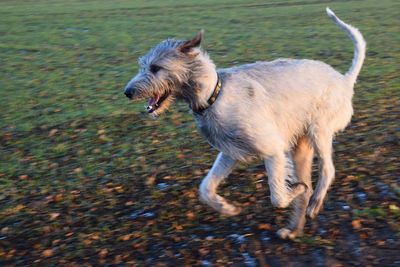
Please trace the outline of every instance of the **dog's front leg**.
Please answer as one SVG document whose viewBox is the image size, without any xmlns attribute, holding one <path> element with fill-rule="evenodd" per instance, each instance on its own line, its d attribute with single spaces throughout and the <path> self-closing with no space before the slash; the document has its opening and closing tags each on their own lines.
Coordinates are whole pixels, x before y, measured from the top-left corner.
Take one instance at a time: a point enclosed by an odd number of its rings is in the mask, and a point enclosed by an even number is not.
<svg viewBox="0 0 400 267">
<path fill-rule="evenodd" d="M 224 178 L 228 176 L 232 170 L 236 162 L 236 161 L 227 155 L 221 152 L 218 156 L 214 163 L 212 168 L 202 182 L 199 189 L 200 196 L 200 200 L 219 212 L 224 215 L 231 216 L 236 215 L 240 213 L 241 209 L 230 204 L 222 197 L 216 193 L 217 188 Z"/>
</svg>

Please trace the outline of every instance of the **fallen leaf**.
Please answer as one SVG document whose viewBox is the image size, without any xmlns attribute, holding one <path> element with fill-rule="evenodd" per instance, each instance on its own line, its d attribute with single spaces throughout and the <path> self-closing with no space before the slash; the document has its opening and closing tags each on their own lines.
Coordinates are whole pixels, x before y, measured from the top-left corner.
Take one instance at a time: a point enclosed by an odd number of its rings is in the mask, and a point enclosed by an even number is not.
<svg viewBox="0 0 400 267">
<path fill-rule="evenodd" d="M 50 216 L 50 220 L 55 220 L 58 216 L 59 218 L 60 213 L 50 213 L 49 218 Z"/>
<path fill-rule="evenodd" d="M 362 228 L 361 221 L 359 220 L 353 220 L 352 223 L 353 228 L 356 229 L 361 229 Z"/>
<path fill-rule="evenodd" d="M 396 213 L 400 211 L 400 208 L 395 204 L 390 204 L 389 207 L 390 211 L 394 213 Z"/>
<path fill-rule="evenodd" d="M 135 203 L 132 201 L 127 201 L 125 204 L 125 206 L 131 206 Z"/>
<path fill-rule="evenodd" d="M 146 185 L 151 186 L 149 185 L 154 185 L 156 178 L 156 176 L 154 175 L 149 176 L 146 180 Z"/>
<path fill-rule="evenodd" d="M 187 219 L 190 220 L 194 220 L 195 219 L 195 215 L 192 211 L 188 211 L 186 214 Z"/>
<path fill-rule="evenodd" d="M 28 175 L 21 175 L 20 174 L 19 179 L 24 180 L 28 179 Z"/>
<path fill-rule="evenodd" d="M 208 248 L 201 248 L 197 251 L 203 256 L 207 255 L 210 251 Z"/>
<path fill-rule="evenodd" d="M 262 224 L 259 224 L 258 227 L 259 230 L 271 230 L 272 228 L 270 224 L 266 223 Z"/>
<path fill-rule="evenodd" d="M 108 250 L 105 248 L 106 249 L 102 249 L 99 253 L 99 257 L 101 258 L 105 258 L 108 254 Z"/>
<path fill-rule="evenodd" d="M 86 238 L 83 242 L 83 243 L 85 247 L 89 247 L 92 243 L 94 241 L 87 239 Z"/>
<path fill-rule="evenodd" d="M 42 252 L 42 256 L 46 258 L 53 256 L 53 250 L 51 249 L 47 249 Z"/>
<path fill-rule="evenodd" d="M 51 137 L 55 135 L 58 131 L 58 129 L 53 129 L 49 132 L 48 136 Z"/>
</svg>

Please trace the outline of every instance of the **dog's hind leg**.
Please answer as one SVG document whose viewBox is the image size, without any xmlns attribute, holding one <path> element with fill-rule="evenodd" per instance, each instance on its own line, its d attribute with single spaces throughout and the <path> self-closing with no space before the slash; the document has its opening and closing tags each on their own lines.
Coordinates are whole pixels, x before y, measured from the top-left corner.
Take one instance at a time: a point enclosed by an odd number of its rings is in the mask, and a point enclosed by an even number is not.
<svg viewBox="0 0 400 267">
<path fill-rule="evenodd" d="M 305 220 L 306 210 L 312 191 L 311 175 L 312 167 L 313 155 L 314 155 L 312 146 L 306 136 L 299 138 L 299 139 L 293 153 L 293 157 L 295 166 L 297 181 L 306 184 L 308 188 L 305 192 L 294 199 L 293 204 L 293 211 L 291 216 L 289 225 L 286 227 L 279 230 L 277 234 L 280 238 L 285 239 L 293 239 L 298 236 L 301 235 L 305 224 Z"/>
<path fill-rule="evenodd" d="M 302 183 L 297 183 L 293 185 L 290 189 L 286 182 L 288 175 L 286 168 L 287 166 L 287 158 L 283 150 L 265 159 L 265 164 L 268 176 L 268 181 L 270 190 L 271 198 L 272 205 L 279 208 L 286 208 L 293 200 L 295 198 L 307 190 L 306 185 Z"/>
<path fill-rule="evenodd" d="M 224 215 L 231 216 L 236 215 L 240 213 L 241 209 L 230 204 L 222 197 L 216 193 L 217 188 L 224 178 L 228 176 L 232 170 L 236 162 L 236 161 L 227 155 L 221 152 L 218 156 L 214 163 L 212 168 L 207 175 L 203 180 L 200 186 L 200 200 L 204 202 L 219 212 Z"/>
<path fill-rule="evenodd" d="M 335 174 L 335 170 L 332 158 L 332 148 L 333 134 L 325 131 L 318 131 L 313 133 L 313 145 L 317 152 L 319 159 L 319 165 L 320 173 L 318 181 L 315 190 L 314 194 L 312 196 L 307 209 L 307 215 L 311 218 L 315 218 L 318 214 L 321 208 L 328 189 L 334 179 Z"/>
</svg>

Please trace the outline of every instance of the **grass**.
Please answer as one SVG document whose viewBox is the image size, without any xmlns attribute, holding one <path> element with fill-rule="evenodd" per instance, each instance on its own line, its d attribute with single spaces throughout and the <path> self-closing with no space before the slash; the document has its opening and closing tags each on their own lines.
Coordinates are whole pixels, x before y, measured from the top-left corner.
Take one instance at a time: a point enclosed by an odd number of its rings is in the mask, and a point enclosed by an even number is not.
<svg viewBox="0 0 400 267">
<path fill-rule="evenodd" d="M 344 20 L 360 29 L 368 43 L 368 54 L 356 88 L 354 103 L 356 112 L 352 125 L 339 137 L 335 146 L 338 182 L 327 205 L 341 201 L 362 212 L 355 214 L 364 224 L 379 225 L 384 222 L 370 222 L 376 209 L 385 220 L 384 228 L 398 235 L 398 213 L 391 212 L 398 201 L 399 147 L 400 80 L 399 76 L 400 38 L 398 23 L 400 4 L 396 1 L 243 1 L 123 1 L 59 1 L 55 0 L 17 1 L 2 0 L 0 14 L 0 150 L 0 259 L 9 264 L 60 264 L 89 262 L 93 264 L 170 262 L 200 264 L 202 260 L 216 263 L 243 262 L 240 250 L 228 237 L 233 232 L 259 231 L 258 224 L 269 222 L 273 229 L 283 225 L 282 212 L 275 216 L 269 203 L 265 185 L 256 186 L 257 175 L 262 176 L 262 166 L 242 166 L 232 175 L 235 179 L 221 190 L 224 195 L 247 205 L 244 214 L 232 219 L 220 218 L 198 202 L 196 187 L 216 154 L 199 136 L 185 105 L 179 104 L 161 120 L 151 120 L 142 114 L 143 103 L 131 104 L 125 98 L 121 90 L 137 69 L 136 59 L 158 42 L 168 37 L 189 38 L 200 29 L 205 29 L 205 41 L 203 45 L 219 68 L 260 60 L 270 60 L 280 57 L 311 58 L 321 60 L 344 72 L 350 67 L 353 50 L 350 40 L 327 17 L 324 10 L 327 4 Z M 243 245 L 261 262 L 256 250 L 285 264 L 281 254 L 267 254 L 267 248 L 258 248 L 259 239 L 255 238 Z M 351 230 L 352 211 L 324 215 L 344 217 L 338 221 L 350 228 L 340 229 L 344 234 Z M 366 209 L 350 196 L 361 190 L 367 192 Z M 330 234 L 325 239 L 335 242 L 335 223 L 324 223 Z M 308 261 L 307 254 L 316 246 L 314 241 L 297 261 Z M 384 239 L 379 231 L 370 236 L 370 241 Z M 387 198 L 379 198 L 379 190 L 389 192 Z M 382 190 L 374 185 L 377 180 L 384 185 Z M 275 241 L 267 246 L 279 247 L 280 243 Z M 337 260 L 345 262 L 350 260 L 337 256 Z M 300 248 L 302 243 L 289 245 Z M 147 217 L 146 212 L 156 214 Z M 140 214 L 133 220 L 132 214 Z M 336 246 L 338 256 L 341 247 Z"/>
</svg>

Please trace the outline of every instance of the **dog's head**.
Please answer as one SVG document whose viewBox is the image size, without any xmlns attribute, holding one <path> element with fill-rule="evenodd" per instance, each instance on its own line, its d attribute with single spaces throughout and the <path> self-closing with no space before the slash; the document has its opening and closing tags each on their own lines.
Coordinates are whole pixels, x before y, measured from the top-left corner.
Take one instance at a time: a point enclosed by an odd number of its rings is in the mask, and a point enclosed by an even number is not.
<svg viewBox="0 0 400 267">
<path fill-rule="evenodd" d="M 199 48 L 203 35 L 203 31 L 201 31 L 193 38 L 186 41 L 171 39 L 163 41 L 153 48 L 144 56 L 139 59 L 139 72 L 130 80 L 125 89 L 124 92 L 127 97 L 134 100 L 138 100 L 147 98 L 148 102 L 146 109 L 148 113 L 157 116 L 167 109 L 175 98 L 179 98 L 187 100 L 190 104 L 191 99 L 195 98 L 196 90 L 196 86 L 194 77 L 202 62 L 201 58 L 203 54 Z"/>
</svg>

